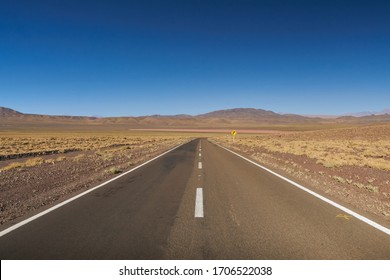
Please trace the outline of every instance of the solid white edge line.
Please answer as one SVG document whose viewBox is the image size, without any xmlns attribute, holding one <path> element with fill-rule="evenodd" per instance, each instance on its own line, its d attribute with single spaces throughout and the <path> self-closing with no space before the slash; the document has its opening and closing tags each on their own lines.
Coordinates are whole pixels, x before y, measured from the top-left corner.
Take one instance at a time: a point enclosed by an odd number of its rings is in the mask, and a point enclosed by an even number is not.
<svg viewBox="0 0 390 280">
<path fill-rule="evenodd" d="M 371 226 L 389 235 L 390 235 L 390 229 L 383 226 L 357 213 L 331 200 L 325 197 L 320 195 L 309 189 L 275 172 L 247 158 L 216 143 L 214 143 L 218 146 L 253 164 L 274 175 L 310 194 L 335 207 L 345 212 Z"/>
<path fill-rule="evenodd" d="M 67 204 L 97 189 L 130 173 L 166 154 L 192 141 L 191 139 L 190 141 L 186 142 L 175 147 L 139 165 L 134 168 L 111 179 L 82 193 L 75 196 L 54 206 L 33 216 L 14 225 L 0 232 L 0 237 L 1 237 L 24 225 L 25 225 L 34 220 Z"/>
<path fill-rule="evenodd" d="M 204 217 L 203 206 L 203 189 L 201 188 L 197 188 L 196 191 L 195 209 L 195 218 L 202 218 Z"/>
</svg>

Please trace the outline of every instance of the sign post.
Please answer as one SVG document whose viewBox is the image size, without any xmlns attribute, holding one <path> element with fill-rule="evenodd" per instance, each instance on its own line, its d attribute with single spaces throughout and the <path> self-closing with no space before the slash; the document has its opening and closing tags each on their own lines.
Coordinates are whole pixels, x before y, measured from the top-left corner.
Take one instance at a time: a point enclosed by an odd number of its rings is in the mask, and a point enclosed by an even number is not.
<svg viewBox="0 0 390 280">
<path fill-rule="evenodd" d="M 233 143 L 234 143 L 235 137 L 237 133 L 236 130 L 232 130 L 231 134 L 232 134 Z"/>
</svg>

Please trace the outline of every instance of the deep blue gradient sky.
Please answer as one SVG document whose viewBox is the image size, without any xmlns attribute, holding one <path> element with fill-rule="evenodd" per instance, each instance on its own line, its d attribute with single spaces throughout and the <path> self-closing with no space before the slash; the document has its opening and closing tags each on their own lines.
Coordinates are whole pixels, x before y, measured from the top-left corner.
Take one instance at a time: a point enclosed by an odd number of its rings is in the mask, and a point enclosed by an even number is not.
<svg viewBox="0 0 390 280">
<path fill-rule="evenodd" d="M 329 1 L 283 1 L 213 0 L 109 1 L 57 0 L 37 1 L 0 0 L 0 105 L 28 113 L 117 116 L 160 114 L 198 114 L 218 109 L 249 107 L 302 114 L 338 114 L 363 111 L 379 111 L 390 106 L 390 1 Z"/>
</svg>

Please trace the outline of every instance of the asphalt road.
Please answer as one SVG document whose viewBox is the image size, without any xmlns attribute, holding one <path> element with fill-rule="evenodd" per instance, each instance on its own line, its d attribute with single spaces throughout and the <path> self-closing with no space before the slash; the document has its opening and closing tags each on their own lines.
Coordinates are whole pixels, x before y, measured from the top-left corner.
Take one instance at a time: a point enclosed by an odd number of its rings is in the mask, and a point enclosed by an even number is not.
<svg viewBox="0 0 390 280">
<path fill-rule="evenodd" d="M 0 259 L 7 259 L 386 259 L 390 259 L 390 236 L 353 217 L 347 219 L 336 217 L 345 212 L 303 191 L 204 139 L 197 139 L 176 149 L 140 168 L 41 217 L 5 235 L 0 238 Z"/>
</svg>

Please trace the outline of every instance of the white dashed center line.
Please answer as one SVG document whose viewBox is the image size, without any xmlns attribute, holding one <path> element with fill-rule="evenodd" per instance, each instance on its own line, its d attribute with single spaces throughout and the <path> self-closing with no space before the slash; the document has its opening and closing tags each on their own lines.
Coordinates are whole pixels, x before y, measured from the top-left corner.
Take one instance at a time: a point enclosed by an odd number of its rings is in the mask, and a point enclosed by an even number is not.
<svg viewBox="0 0 390 280">
<path fill-rule="evenodd" d="M 202 169 L 202 162 L 198 162 L 198 169 Z"/>
<path fill-rule="evenodd" d="M 203 189 L 201 188 L 197 188 L 196 191 L 195 212 L 195 218 L 202 218 L 204 217 L 203 208 Z"/>
</svg>

